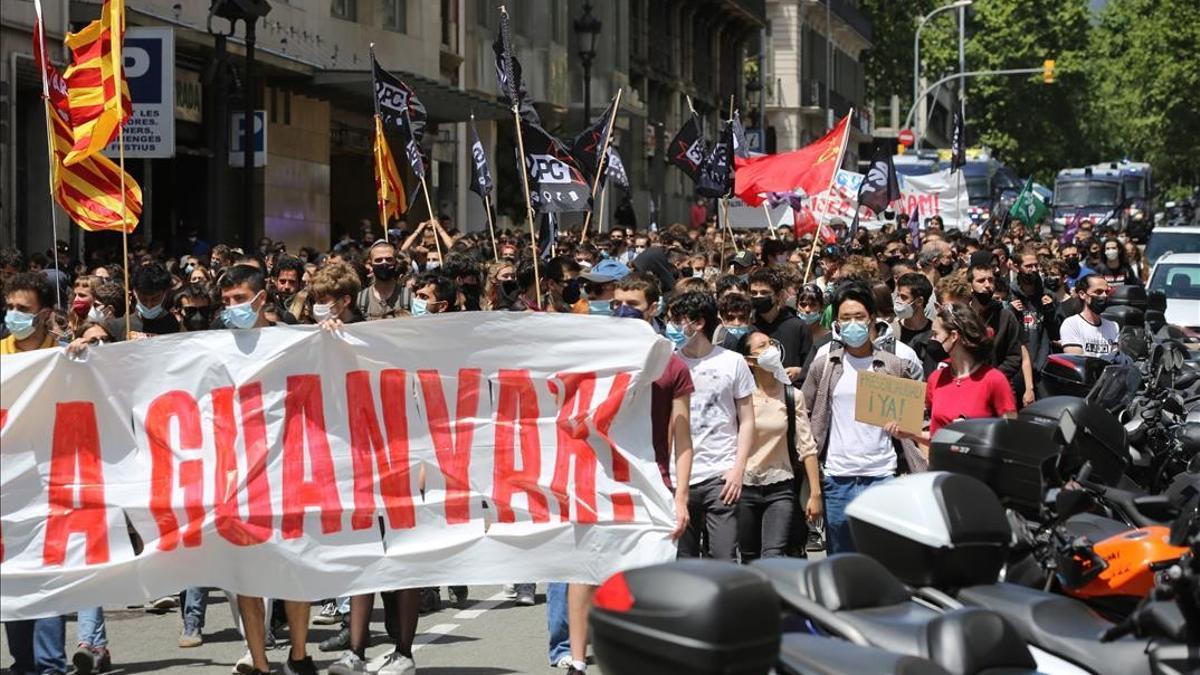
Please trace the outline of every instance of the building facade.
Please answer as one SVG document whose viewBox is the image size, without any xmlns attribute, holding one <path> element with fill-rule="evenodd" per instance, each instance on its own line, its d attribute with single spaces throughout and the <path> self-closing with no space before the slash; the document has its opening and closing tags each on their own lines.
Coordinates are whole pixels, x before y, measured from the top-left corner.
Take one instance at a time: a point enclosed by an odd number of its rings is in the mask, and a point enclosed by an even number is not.
<svg viewBox="0 0 1200 675">
<path fill-rule="evenodd" d="M 854 169 L 860 160 L 869 160 L 874 133 L 874 114 L 867 100 L 861 57 L 864 51 L 871 48 L 871 23 L 859 10 L 857 0 L 768 0 L 766 4 L 769 26 L 766 37 L 762 83 L 766 114 L 765 152 L 779 152 L 798 148 L 819 138 L 852 109 L 855 113 L 843 166 Z"/>
<path fill-rule="evenodd" d="M 167 72 L 171 97 L 156 114 L 171 116 L 172 131 L 149 154 L 127 151 L 126 168 L 143 188 L 145 204 L 138 239 L 179 242 L 192 229 L 208 240 L 254 245 L 261 235 L 285 242 L 291 251 L 305 245 L 326 248 L 344 232 L 378 226 L 371 155 L 372 132 L 371 45 L 381 65 L 413 87 L 430 113 L 423 146 L 427 157 L 428 201 L 405 161 L 399 168 L 409 190 L 410 222 L 443 213 L 462 229 L 483 230 L 487 221 L 481 200 L 469 190 L 469 125 L 472 115 L 496 176 L 498 227 L 521 223 L 523 213 L 511 112 L 499 103 L 492 45 L 500 26 L 495 0 L 270 0 L 270 12 L 257 23 L 252 89 L 265 123 L 265 165 L 253 169 L 253 199 L 247 201 L 236 133 L 247 90 L 245 26 L 209 16 L 210 2 L 167 0 L 125 0 L 130 29 L 155 28 L 170 35 L 170 46 L 156 65 Z M 586 85 L 595 117 L 620 88 L 622 100 L 615 139 L 632 182 L 631 194 L 606 194 L 606 215 L 629 198 L 641 227 L 649 224 L 652 198 L 660 224 L 683 220 L 692 194 L 690 180 L 664 162 L 664 147 L 687 116 L 689 99 L 712 137 L 733 98 L 745 116 L 744 59 L 766 25 L 765 0 L 507 0 L 515 53 L 521 62 L 527 87 L 547 129 L 568 141 L 583 127 Z M 33 1 L 9 0 L 0 4 L 0 182 L 0 243 L 29 251 L 49 249 L 53 237 L 40 77 L 32 58 Z M 99 16 L 100 0 L 43 0 L 51 58 L 61 69 L 69 60 L 61 39 Z M 601 22 L 589 79 L 585 85 L 576 21 L 588 8 Z M 92 248 L 120 245 L 113 233 L 84 234 L 58 211 L 58 236 Z M 126 36 L 126 70 L 133 66 Z"/>
</svg>

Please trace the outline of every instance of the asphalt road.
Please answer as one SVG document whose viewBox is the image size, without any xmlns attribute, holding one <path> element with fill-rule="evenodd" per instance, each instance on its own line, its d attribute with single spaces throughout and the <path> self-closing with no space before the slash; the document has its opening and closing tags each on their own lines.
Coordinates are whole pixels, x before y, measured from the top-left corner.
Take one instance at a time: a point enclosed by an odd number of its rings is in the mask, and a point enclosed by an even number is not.
<svg viewBox="0 0 1200 675">
<path fill-rule="evenodd" d="M 421 617 L 414 656 L 421 675 L 502 675 L 508 673 L 564 673 L 548 666 L 545 587 L 539 584 L 536 606 L 524 607 L 503 599 L 500 586 L 471 587 L 468 603 L 460 608 L 449 606 L 444 588 L 442 610 Z M 203 646 L 181 650 L 176 644 L 182 624 L 178 609 L 158 616 L 141 610 L 119 609 L 106 610 L 107 630 L 114 662 L 112 675 L 132 675 L 138 673 L 184 673 L 198 675 L 226 675 L 245 650 L 222 593 L 210 593 Z M 321 653 L 315 644 L 336 632 L 337 627 L 310 625 L 309 650 L 322 673 L 340 654 Z M 372 629 L 373 645 L 366 655 L 370 659 L 392 651 L 384 632 L 381 604 L 377 601 Z M 286 657 L 286 646 L 267 652 L 277 673 Z M 5 639 L 0 637 L 0 667 L 7 668 L 12 662 Z M 76 626 L 73 620 L 67 625 L 68 660 L 75 644 Z"/>
</svg>

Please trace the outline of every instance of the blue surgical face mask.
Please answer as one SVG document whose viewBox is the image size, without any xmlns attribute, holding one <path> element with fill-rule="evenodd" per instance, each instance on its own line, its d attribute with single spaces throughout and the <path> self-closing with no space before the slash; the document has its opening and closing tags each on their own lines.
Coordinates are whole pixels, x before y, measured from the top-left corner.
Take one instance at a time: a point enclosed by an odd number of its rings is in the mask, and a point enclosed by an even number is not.
<svg viewBox="0 0 1200 675">
<path fill-rule="evenodd" d="M 610 301 L 603 300 L 588 301 L 589 309 L 589 314 L 594 315 L 612 316 L 613 312 Z"/>
<path fill-rule="evenodd" d="M 233 328 L 238 329 L 248 329 L 254 327 L 258 320 L 259 316 L 259 312 L 254 307 L 254 302 L 258 299 L 258 294 L 248 302 L 227 306 L 222 313 L 224 323 Z"/>
<path fill-rule="evenodd" d="M 745 325 L 739 326 L 724 326 L 725 334 L 739 340 L 747 334 L 749 333 L 750 327 Z"/>
<path fill-rule="evenodd" d="M 613 316 L 620 318 L 629 318 L 644 319 L 643 313 L 630 305 L 622 304 L 613 312 Z"/>
<path fill-rule="evenodd" d="M 153 307 L 148 307 L 138 300 L 137 305 L 138 312 L 144 319 L 151 320 L 155 319 L 162 315 L 164 308 L 161 303 Z"/>
<path fill-rule="evenodd" d="M 860 347 L 866 343 L 869 337 L 869 330 L 865 322 L 855 321 L 841 322 L 839 332 L 840 338 L 844 345 L 850 348 L 856 348 Z"/>
<path fill-rule="evenodd" d="M 15 310 L 7 310 L 5 317 L 5 324 L 9 332 L 18 340 L 25 339 L 34 333 L 36 329 L 35 324 L 36 315 Z"/>
<path fill-rule="evenodd" d="M 410 310 L 411 315 L 415 317 L 429 314 L 428 309 L 428 303 L 425 299 L 418 297 L 413 297 Z"/>
<path fill-rule="evenodd" d="M 689 341 L 682 327 L 674 323 L 667 323 L 665 331 L 665 336 L 674 344 L 676 349 L 682 349 L 684 345 Z"/>
<path fill-rule="evenodd" d="M 798 312 L 798 317 L 806 324 L 810 325 L 818 322 L 821 318 L 823 312 Z"/>
</svg>

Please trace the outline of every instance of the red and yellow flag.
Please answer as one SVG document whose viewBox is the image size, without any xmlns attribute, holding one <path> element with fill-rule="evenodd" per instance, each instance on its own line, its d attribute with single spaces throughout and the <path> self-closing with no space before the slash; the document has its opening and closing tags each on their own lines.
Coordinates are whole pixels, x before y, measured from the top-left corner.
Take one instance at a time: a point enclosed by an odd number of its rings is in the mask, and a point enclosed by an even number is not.
<svg viewBox="0 0 1200 675">
<path fill-rule="evenodd" d="M 381 225 L 386 230 L 391 217 L 399 218 L 407 209 L 406 194 L 403 184 L 400 179 L 394 159 L 384 133 L 381 120 L 377 114 L 375 118 L 375 132 L 373 148 L 376 190 Z"/>
<path fill-rule="evenodd" d="M 66 35 L 65 43 L 72 53 L 72 62 L 63 75 L 68 89 L 70 124 L 72 131 L 72 145 L 65 162 L 68 166 L 98 153 L 111 142 L 131 113 L 131 98 L 122 71 L 122 46 L 125 27 L 124 0 L 105 0 L 100 19 L 89 24 L 81 31 Z"/>
<path fill-rule="evenodd" d="M 138 223 L 142 210 L 142 193 L 136 181 L 105 156 L 98 153 L 81 159 L 68 167 L 63 163 L 74 144 L 68 86 L 63 77 L 47 58 L 41 20 L 35 24 L 33 49 L 42 73 L 50 147 L 51 177 L 51 191 L 54 199 L 80 227 L 88 231 L 103 230 L 122 230 L 132 232 Z M 121 196 L 122 180 L 125 188 L 125 202 L 123 207 Z"/>
</svg>

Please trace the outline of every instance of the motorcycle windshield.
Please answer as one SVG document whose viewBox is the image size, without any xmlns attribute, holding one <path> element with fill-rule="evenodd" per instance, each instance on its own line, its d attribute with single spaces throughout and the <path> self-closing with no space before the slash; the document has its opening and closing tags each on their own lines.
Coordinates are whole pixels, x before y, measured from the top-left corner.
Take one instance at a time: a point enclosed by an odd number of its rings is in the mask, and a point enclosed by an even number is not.
<svg viewBox="0 0 1200 675">
<path fill-rule="evenodd" d="M 1103 407 L 1110 412 L 1118 411 L 1127 407 L 1132 401 L 1140 387 L 1142 378 L 1139 369 L 1132 363 L 1119 363 L 1105 367 L 1088 395 L 1087 400 Z"/>
</svg>

